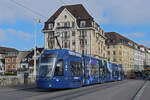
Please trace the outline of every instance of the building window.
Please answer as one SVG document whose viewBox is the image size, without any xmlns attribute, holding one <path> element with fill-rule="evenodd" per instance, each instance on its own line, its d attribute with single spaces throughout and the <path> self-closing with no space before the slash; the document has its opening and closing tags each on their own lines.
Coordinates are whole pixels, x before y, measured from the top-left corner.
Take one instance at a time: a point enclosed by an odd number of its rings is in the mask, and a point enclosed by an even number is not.
<svg viewBox="0 0 150 100">
<path fill-rule="evenodd" d="M 110 51 L 108 51 L 107 54 L 110 55 Z"/>
<path fill-rule="evenodd" d="M 86 43 L 83 44 L 87 45 L 87 40 L 83 41 Z"/>
<path fill-rule="evenodd" d="M 75 31 L 72 31 L 72 36 L 75 36 Z"/>
<path fill-rule="evenodd" d="M 8 64 L 10 62 L 10 58 L 8 58 Z"/>
<path fill-rule="evenodd" d="M 110 40 L 108 38 L 107 43 L 110 43 Z"/>
<path fill-rule="evenodd" d="M 65 22 L 64 25 L 64 27 L 67 27 L 67 22 Z"/>
<path fill-rule="evenodd" d="M 8 70 L 10 68 L 10 64 L 8 64 Z"/>
<path fill-rule="evenodd" d="M 57 27 L 60 27 L 60 23 L 57 23 Z"/>
<path fill-rule="evenodd" d="M 75 27 L 75 22 L 72 22 L 72 27 Z"/>
<path fill-rule="evenodd" d="M 68 41 L 68 46 L 70 49 L 70 41 Z"/>
<path fill-rule="evenodd" d="M 67 48 L 67 42 L 64 43 L 64 48 Z"/>
<path fill-rule="evenodd" d="M 80 45 L 83 45 L 81 46 L 86 45 L 87 45 L 87 40 L 80 40 Z"/>
<path fill-rule="evenodd" d="M 70 22 L 64 22 L 64 27 L 70 27 Z"/>
<path fill-rule="evenodd" d="M 86 26 L 86 22 L 85 21 L 81 21 L 80 23 L 80 27 L 85 27 Z"/>
<path fill-rule="evenodd" d="M 67 15 L 65 15 L 64 18 L 67 19 Z"/>
<path fill-rule="evenodd" d="M 16 59 L 14 58 L 12 58 L 14 63 L 16 62 Z"/>
<path fill-rule="evenodd" d="M 117 42 L 115 41 L 117 40 L 113 40 L 113 43 Z"/>
<path fill-rule="evenodd" d="M 84 50 L 82 50 L 82 54 L 84 54 Z"/>
<path fill-rule="evenodd" d="M 74 42 L 73 40 L 72 45 L 75 46 L 75 41 Z"/>
<path fill-rule="evenodd" d="M 67 31 L 65 31 L 64 34 L 64 38 L 69 38 L 70 37 Z"/>
<path fill-rule="evenodd" d="M 113 55 L 116 55 L 116 51 L 113 51 Z"/>
<path fill-rule="evenodd" d="M 26 67 L 26 65 L 22 65 L 22 68 L 25 69 Z"/>
<path fill-rule="evenodd" d="M 81 30 L 80 33 L 80 37 L 84 37 L 83 38 L 87 36 L 86 31 L 85 30 Z"/>
<path fill-rule="evenodd" d="M 87 54 L 87 50 L 85 50 L 85 54 Z"/>
<path fill-rule="evenodd" d="M 70 22 L 67 22 L 67 27 L 70 27 Z"/>
<path fill-rule="evenodd" d="M 103 57 L 105 57 L 105 53 L 103 53 Z"/>
<path fill-rule="evenodd" d="M 68 41 L 64 43 L 64 48 L 70 48 L 70 41 Z"/>
<path fill-rule="evenodd" d="M 116 62 L 116 58 L 113 58 L 113 62 Z"/>
<path fill-rule="evenodd" d="M 122 55 L 122 51 L 119 51 L 119 54 Z"/>
<path fill-rule="evenodd" d="M 12 68 L 15 68 L 15 65 L 13 63 Z"/>
<path fill-rule="evenodd" d="M 53 24 L 51 22 L 49 25 L 49 29 L 52 30 L 53 28 Z"/>
<path fill-rule="evenodd" d="M 115 45 L 113 45 L 113 48 L 115 48 Z"/>
<path fill-rule="evenodd" d="M 122 61 L 121 57 L 119 60 Z"/>
</svg>

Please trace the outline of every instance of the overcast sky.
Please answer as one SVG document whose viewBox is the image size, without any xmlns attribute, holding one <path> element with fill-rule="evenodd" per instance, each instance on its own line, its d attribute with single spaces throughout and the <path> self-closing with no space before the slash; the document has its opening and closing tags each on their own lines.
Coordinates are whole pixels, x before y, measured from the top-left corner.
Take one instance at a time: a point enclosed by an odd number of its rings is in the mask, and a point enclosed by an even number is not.
<svg viewBox="0 0 150 100">
<path fill-rule="evenodd" d="M 43 27 L 44 22 L 60 7 L 63 5 L 77 4 L 81 3 L 93 17 L 95 20 L 105 32 L 113 31 L 121 34 L 140 44 L 142 44 L 148 47 L 150 47 L 150 29 L 149 31 L 150 25 L 150 10 L 149 3 L 150 5 L 150 0 L 0 0 L 0 46 L 3 46 L 16 48 L 20 50 L 29 49 L 33 47 L 34 41 L 33 43 L 34 35 L 34 23 L 33 18 L 35 17 L 42 20 L 41 21 L 42 23 L 38 25 L 37 32 L 37 43 L 38 47 L 43 47 L 43 33 L 40 32 Z M 31 12 L 34 11 L 35 13 Z"/>
</svg>

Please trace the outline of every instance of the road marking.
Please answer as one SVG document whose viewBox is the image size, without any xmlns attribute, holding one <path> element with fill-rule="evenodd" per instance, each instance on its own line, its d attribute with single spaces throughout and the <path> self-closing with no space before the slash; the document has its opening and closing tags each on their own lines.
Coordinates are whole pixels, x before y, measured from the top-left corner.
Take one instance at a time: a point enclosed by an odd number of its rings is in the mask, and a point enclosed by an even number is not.
<svg viewBox="0 0 150 100">
<path fill-rule="evenodd" d="M 144 85 L 138 92 L 134 98 L 133 100 L 140 100 L 140 98 L 142 95 L 149 82 L 148 80 Z"/>
</svg>

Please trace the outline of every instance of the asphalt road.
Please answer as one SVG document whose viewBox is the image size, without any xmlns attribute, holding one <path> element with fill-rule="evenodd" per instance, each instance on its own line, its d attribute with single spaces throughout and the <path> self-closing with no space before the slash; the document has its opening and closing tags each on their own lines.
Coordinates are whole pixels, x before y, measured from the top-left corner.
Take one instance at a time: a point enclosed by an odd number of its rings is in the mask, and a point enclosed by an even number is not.
<svg viewBox="0 0 150 100">
<path fill-rule="evenodd" d="M 75 89 L 56 90 L 43 90 L 35 88 L 27 88 L 23 89 L 14 87 L 8 88 L 0 88 L 0 100 L 133 100 L 135 96 L 136 95 L 137 95 L 139 90 L 144 86 L 146 82 L 142 80 L 126 80 L 122 81 L 114 82 L 109 83 L 99 84 L 88 86 L 83 87 Z M 150 89 L 150 85 L 149 81 L 148 81 L 144 91 L 141 94 L 140 100 L 150 100 L 150 94 L 149 96 Z"/>
<path fill-rule="evenodd" d="M 140 98 L 140 100 L 150 100 L 150 81 L 146 82 L 148 83 L 145 88 Z"/>
</svg>

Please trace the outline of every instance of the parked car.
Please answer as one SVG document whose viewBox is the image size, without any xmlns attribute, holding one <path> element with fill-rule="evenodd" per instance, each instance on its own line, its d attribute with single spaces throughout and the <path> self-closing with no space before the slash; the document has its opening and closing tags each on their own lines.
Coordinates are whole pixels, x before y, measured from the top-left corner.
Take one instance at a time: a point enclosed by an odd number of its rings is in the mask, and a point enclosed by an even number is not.
<svg viewBox="0 0 150 100">
<path fill-rule="evenodd" d="M 137 76 L 133 73 L 130 73 L 129 79 L 130 78 L 131 79 L 135 79 L 136 77 Z"/>
</svg>

